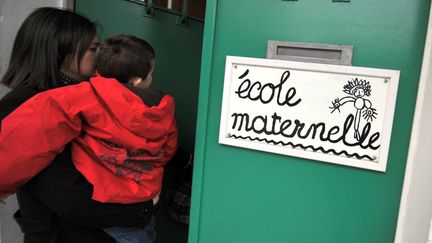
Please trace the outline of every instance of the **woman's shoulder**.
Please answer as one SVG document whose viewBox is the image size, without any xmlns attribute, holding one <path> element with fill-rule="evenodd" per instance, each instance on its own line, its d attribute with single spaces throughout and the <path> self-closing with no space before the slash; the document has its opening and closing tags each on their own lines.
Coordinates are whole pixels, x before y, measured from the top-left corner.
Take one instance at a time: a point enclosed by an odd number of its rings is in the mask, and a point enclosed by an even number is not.
<svg viewBox="0 0 432 243">
<path fill-rule="evenodd" d="M 0 101 L 0 120 L 1 120 L 23 103 L 30 98 L 40 92 L 39 90 L 33 88 L 19 87 L 21 88 L 17 88 L 13 89 L 6 94 Z"/>
<path fill-rule="evenodd" d="M 7 103 L 11 101 L 22 101 L 21 103 L 29 99 L 40 92 L 40 90 L 34 88 L 24 87 L 19 87 L 9 91 L 0 101 L 2 104 Z"/>
</svg>

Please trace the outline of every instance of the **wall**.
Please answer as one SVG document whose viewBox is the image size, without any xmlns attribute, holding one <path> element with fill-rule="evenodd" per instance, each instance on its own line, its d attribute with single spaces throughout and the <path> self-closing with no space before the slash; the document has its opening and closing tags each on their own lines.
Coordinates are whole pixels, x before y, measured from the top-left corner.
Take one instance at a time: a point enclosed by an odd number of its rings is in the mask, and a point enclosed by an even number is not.
<svg viewBox="0 0 432 243">
<path fill-rule="evenodd" d="M 203 29 L 203 25 L 202 21 L 190 20 L 188 26 L 181 26 L 176 24 L 177 19 L 176 15 L 156 10 L 154 18 L 150 18 L 144 17 L 144 5 L 123 0 L 111 1 L 98 0 L 90 1 L 78 0 L 76 3 L 76 10 L 86 15 L 101 25 L 102 29 L 102 38 L 115 34 L 123 33 L 136 35 L 148 41 L 156 49 L 156 70 L 154 76 L 152 87 L 173 95 L 176 103 L 176 115 L 179 131 L 179 144 L 191 152 L 194 150 L 195 131 L 199 78 Z"/>
<path fill-rule="evenodd" d="M 430 144 L 432 144 L 432 137 L 427 135 L 432 134 L 432 114 L 429 112 L 432 108 L 432 17 L 430 14 L 429 21 L 428 32 L 423 59 L 422 70 L 416 104 L 416 107 L 411 138 L 409 154 L 407 163 L 402 196 L 395 243 L 426 242 L 432 242 L 432 164 L 430 163 L 432 155 L 430 148 Z"/>
<path fill-rule="evenodd" d="M 227 0 L 209 0 L 207 4 L 207 9 L 200 90 L 195 165 L 194 172 L 192 210 L 189 243 L 196 243 L 244 243 L 266 242 L 279 243 L 328 243 L 340 242 L 361 243 L 391 243 L 394 238 L 402 185 L 423 51 L 430 1 L 419 0 L 411 1 L 396 0 L 336 2 L 319 0 L 279 1 L 251 0 L 246 2 Z M 227 146 L 218 144 L 218 136 L 223 84 L 225 57 L 230 55 L 265 58 L 267 40 L 354 45 L 353 66 L 360 66 L 402 70 L 399 88 L 387 169 L 385 173 L 376 172 Z"/>
<path fill-rule="evenodd" d="M 22 0 L 18 1 L 14 0 L 1 0 L 0 3 L 0 77 L 4 74 L 8 65 L 10 54 L 17 30 L 28 14 L 36 8 L 44 6 L 62 7 L 66 5 L 66 0 Z M 22 234 L 16 223 L 13 219 L 13 214 L 17 209 L 18 207 L 15 196 L 11 196 L 7 200 L 6 206 L 0 208 L 0 243 L 22 242 Z M 3 90 L 0 87 L 0 96 Z"/>
</svg>

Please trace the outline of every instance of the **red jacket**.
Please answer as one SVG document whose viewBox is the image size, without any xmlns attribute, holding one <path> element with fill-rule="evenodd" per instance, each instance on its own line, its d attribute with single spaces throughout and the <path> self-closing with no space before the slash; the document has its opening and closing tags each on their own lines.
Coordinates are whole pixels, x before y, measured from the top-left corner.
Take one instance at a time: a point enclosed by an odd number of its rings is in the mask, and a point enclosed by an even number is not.
<svg viewBox="0 0 432 243">
<path fill-rule="evenodd" d="M 158 105 L 149 107 L 142 99 L 114 79 L 96 77 L 87 82 L 47 91 L 33 97 L 18 108 L 2 121 L 0 137 L 0 196 L 13 192 L 51 163 L 56 154 L 62 151 L 65 145 L 72 141 L 72 158 L 76 167 L 94 187 L 93 199 L 101 202 L 132 203 L 145 201 L 150 199 L 160 192 L 164 166 L 173 155 L 177 147 L 177 130 L 174 118 L 174 99 L 167 95 L 163 96 Z"/>
</svg>

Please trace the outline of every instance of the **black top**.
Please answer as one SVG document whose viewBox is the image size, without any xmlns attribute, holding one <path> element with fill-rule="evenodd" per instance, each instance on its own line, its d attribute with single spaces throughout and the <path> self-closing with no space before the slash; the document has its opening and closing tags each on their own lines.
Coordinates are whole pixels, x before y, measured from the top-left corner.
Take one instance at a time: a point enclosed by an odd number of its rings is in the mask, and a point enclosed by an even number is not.
<svg viewBox="0 0 432 243">
<path fill-rule="evenodd" d="M 75 167 L 72 162 L 70 145 L 67 145 L 62 153 L 58 155 L 50 165 L 18 190 L 17 195 L 20 208 L 14 216 L 25 235 L 25 243 L 47 243 L 51 242 L 84 243 L 96 243 L 100 242 L 107 243 L 115 241 L 103 232 L 102 228 L 114 226 L 127 227 L 144 227 L 153 213 L 152 201 L 142 203 L 126 204 L 100 203 L 91 199 L 93 190 L 92 186 Z M 40 91 L 28 88 L 16 88 L 7 94 L 0 102 L 0 120 L 24 102 Z M 141 90 L 126 86 L 142 98 L 144 102 L 150 106 L 158 104 L 163 94 L 157 92 Z"/>
</svg>

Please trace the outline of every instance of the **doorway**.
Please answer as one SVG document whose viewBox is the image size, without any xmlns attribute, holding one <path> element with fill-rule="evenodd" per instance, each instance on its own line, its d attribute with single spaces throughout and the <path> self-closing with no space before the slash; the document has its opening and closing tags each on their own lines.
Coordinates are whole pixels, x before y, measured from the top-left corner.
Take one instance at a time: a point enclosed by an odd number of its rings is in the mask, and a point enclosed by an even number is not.
<svg viewBox="0 0 432 243">
<path fill-rule="evenodd" d="M 167 190 L 165 201 L 157 212 L 156 219 L 157 243 L 186 243 L 188 239 L 188 214 L 190 198 L 191 171 L 192 165 L 185 169 L 180 164 L 187 164 L 195 146 L 195 132 L 197 116 L 198 89 L 199 85 L 202 45 L 204 30 L 205 0 L 121 0 L 117 1 L 95 0 L 91 1 L 83 0 L 75 0 L 75 10 L 85 15 L 94 21 L 100 24 L 101 39 L 119 33 L 135 35 L 144 39 L 152 45 L 156 52 L 156 67 L 153 79 L 152 88 L 160 90 L 173 96 L 176 104 L 176 118 L 179 134 L 179 149 L 183 154 L 176 157 L 165 167 L 170 176 L 165 173 L 165 178 L 172 177 Z"/>
</svg>

